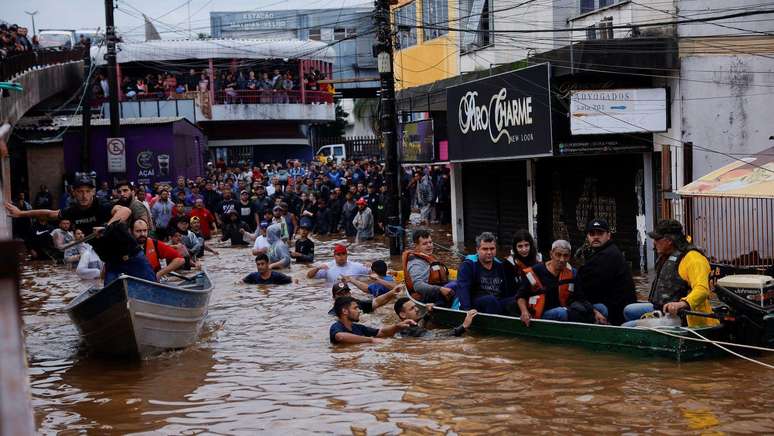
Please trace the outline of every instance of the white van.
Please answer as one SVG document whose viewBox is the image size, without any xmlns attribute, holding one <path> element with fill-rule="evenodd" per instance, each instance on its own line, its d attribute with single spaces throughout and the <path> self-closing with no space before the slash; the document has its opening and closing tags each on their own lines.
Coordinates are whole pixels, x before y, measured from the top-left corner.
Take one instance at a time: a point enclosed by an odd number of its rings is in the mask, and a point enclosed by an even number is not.
<svg viewBox="0 0 774 436">
<path fill-rule="evenodd" d="M 39 44 L 41 48 L 54 49 L 52 48 L 70 49 L 74 48 L 77 42 L 74 30 L 58 29 L 47 29 L 39 31 L 38 38 Z"/>
<path fill-rule="evenodd" d="M 326 158 L 329 158 L 334 161 L 338 164 L 347 159 L 347 156 L 345 144 L 331 144 L 320 147 L 317 151 L 316 156 L 322 156 Z"/>
</svg>

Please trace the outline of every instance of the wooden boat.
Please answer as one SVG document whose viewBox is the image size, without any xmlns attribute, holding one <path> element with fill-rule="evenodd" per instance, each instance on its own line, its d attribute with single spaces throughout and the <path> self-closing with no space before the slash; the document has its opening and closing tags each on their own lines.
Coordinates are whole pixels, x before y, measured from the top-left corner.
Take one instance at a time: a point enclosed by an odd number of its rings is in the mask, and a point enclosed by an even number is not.
<svg viewBox="0 0 774 436">
<path fill-rule="evenodd" d="M 711 343 L 695 341 L 698 337 L 684 329 L 660 327 L 658 332 L 651 329 L 614 326 L 534 319 L 527 328 L 519 318 L 499 315 L 479 313 L 475 318 L 471 327 L 472 331 L 493 335 L 514 336 L 554 343 L 572 344 L 598 350 L 617 352 L 649 357 L 653 356 L 670 358 L 679 361 L 698 360 L 724 354 L 724 352 Z M 466 315 L 464 311 L 438 307 L 432 309 L 432 321 L 439 326 L 451 328 L 461 325 Z M 725 326 L 721 326 L 694 329 L 701 335 L 710 340 L 724 340 L 728 337 Z M 418 305 L 424 308 L 424 304 L 412 299 Z"/>
<path fill-rule="evenodd" d="M 202 271 L 173 285 L 153 282 L 130 276 L 122 275 L 104 287 L 88 289 L 73 300 L 65 309 L 90 349 L 98 354 L 117 355 L 130 355 L 144 357 L 167 350 L 187 347 L 196 342 L 205 318 L 212 289 L 212 284 L 206 272 Z"/>
</svg>

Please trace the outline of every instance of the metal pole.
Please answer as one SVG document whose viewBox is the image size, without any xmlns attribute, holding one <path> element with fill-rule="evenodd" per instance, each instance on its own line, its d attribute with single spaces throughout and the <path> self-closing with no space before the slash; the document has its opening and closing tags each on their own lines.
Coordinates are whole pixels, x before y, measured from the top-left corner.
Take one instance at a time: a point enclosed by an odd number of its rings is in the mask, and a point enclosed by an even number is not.
<svg viewBox="0 0 774 436">
<path fill-rule="evenodd" d="M 110 133 L 111 137 L 120 137 L 120 118 L 119 111 L 117 73 L 116 67 L 117 63 L 116 54 L 116 43 L 114 21 L 114 9 L 113 0 L 105 0 L 105 11 L 106 29 L 105 36 L 107 44 L 107 52 L 106 56 L 107 64 L 107 71 L 109 90 Z"/>
<path fill-rule="evenodd" d="M 26 11 L 25 12 L 25 13 L 31 16 L 32 24 L 33 36 L 37 35 L 36 34 L 35 18 L 33 17 L 40 11 L 36 10 L 32 12 Z"/>
<path fill-rule="evenodd" d="M 82 122 L 81 168 L 84 173 L 90 171 L 90 141 L 91 119 L 92 79 L 90 75 L 91 69 L 90 42 L 87 41 L 84 51 L 84 84 L 85 88 L 81 106 Z"/>
<path fill-rule="evenodd" d="M 403 237 L 403 232 L 399 207 L 400 192 L 400 175 L 398 159 L 397 138 L 397 125 L 395 103 L 395 86 L 393 68 L 393 39 L 390 22 L 390 0 L 376 0 L 375 22 L 377 31 L 378 59 L 378 64 L 380 76 L 381 128 L 385 152 L 385 180 L 387 184 L 386 221 L 388 227 L 386 232 L 389 236 L 390 254 L 395 255 L 401 254 Z"/>
</svg>

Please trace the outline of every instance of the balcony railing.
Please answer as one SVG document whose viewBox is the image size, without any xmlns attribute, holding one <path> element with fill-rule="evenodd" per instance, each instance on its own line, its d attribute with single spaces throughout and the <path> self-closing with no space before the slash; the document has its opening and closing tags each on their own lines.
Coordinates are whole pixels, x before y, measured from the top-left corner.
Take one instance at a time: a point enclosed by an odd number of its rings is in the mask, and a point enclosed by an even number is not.
<svg viewBox="0 0 774 436">
<path fill-rule="evenodd" d="M 83 47 L 70 50 L 41 50 L 24 52 L 12 55 L 0 61 L 0 81 L 6 81 L 18 74 L 37 66 L 42 66 L 58 64 L 73 61 L 78 61 L 83 59 Z"/>
<path fill-rule="evenodd" d="M 323 91 L 306 91 L 294 90 L 287 91 L 281 90 L 223 90 L 215 92 L 215 99 L 214 104 L 333 104 L 333 94 Z"/>
</svg>

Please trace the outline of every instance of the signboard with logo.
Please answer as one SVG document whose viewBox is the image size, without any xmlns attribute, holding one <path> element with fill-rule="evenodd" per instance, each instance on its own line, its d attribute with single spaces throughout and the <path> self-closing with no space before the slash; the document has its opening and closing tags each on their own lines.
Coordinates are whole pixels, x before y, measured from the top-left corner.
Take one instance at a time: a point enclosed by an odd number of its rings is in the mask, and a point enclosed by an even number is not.
<svg viewBox="0 0 774 436">
<path fill-rule="evenodd" d="M 451 87 L 447 90 L 448 152 L 450 161 L 468 161 L 547 156 L 552 154 L 550 81 L 550 64 L 541 64 L 523 69 L 497 75 Z"/>
<path fill-rule="evenodd" d="M 122 173 L 126 172 L 126 149 L 125 138 L 107 138 L 107 155 L 108 173 Z"/>
<path fill-rule="evenodd" d="M 411 122 L 401 125 L 400 147 L 400 152 L 401 162 L 432 162 L 434 158 L 434 145 L 433 120 L 424 120 L 423 121 Z"/>
<path fill-rule="evenodd" d="M 667 113 L 666 92 L 665 88 L 643 88 L 635 89 L 583 90 L 571 92 L 570 100 L 571 122 L 570 120 L 571 134 L 576 135 L 652 132 L 663 132 L 667 130 Z"/>
</svg>

